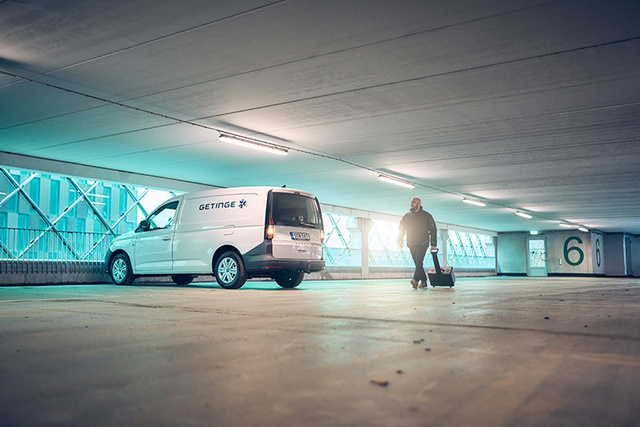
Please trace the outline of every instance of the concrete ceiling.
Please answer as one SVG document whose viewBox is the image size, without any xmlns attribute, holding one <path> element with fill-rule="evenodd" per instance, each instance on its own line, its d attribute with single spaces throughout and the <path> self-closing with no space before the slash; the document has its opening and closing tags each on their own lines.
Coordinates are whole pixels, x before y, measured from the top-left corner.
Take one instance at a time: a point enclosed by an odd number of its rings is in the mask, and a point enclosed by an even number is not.
<svg viewBox="0 0 640 427">
<path fill-rule="evenodd" d="M 20 155 L 220 186 L 283 185 L 313 191 L 323 203 L 402 215 L 415 195 L 440 222 L 500 232 L 559 229 L 557 219 L 605 232 L 640 233 L 640 3 L 636 0 L 456 0 L 444 2 L 409 0 L 215 0 L 0 0 L 0 157 Z M 218 129 L 289 147 L 289 156 L 280 157 L 219 142 Z M 384 172 L 416 183 L 414 191 L 393 186 L 375 178 Z M 461 195 L 485 200 L 486 208 L 461 203 Z M 513 214 L 516 208 L 533 214 L 531 221 Z"/>
</svg>

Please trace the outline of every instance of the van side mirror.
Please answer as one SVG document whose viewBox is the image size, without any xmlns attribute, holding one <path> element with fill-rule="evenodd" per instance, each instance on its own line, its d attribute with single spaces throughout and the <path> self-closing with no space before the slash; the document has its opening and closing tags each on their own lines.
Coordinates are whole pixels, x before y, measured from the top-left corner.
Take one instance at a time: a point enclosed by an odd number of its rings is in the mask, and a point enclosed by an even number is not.
<svg viewBox="0 0 640 427">
<path fill-rule="evenodd" d="M 147 220 L 146 219 L 141 221 L 140 222 L 138 226 L 135 231 L 136 232 L 141 232 L 148 231 L 149 227 Z"/>
</svg>

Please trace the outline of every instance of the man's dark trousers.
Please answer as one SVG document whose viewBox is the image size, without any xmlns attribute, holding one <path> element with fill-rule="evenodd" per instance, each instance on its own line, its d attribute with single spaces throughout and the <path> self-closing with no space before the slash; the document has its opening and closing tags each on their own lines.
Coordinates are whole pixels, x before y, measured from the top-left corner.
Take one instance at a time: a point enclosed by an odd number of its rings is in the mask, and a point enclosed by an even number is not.
<svg viewBox="0 0 640 427">
<path fill-rule="evenodd" d="M 423 267 L 424 259 L 428 246 L 425 245 L 421 246 L 410 246 L 409 248 L 415 265 L 415 269 L 413 277 L 413 280 L 427 282 L 427 276 Z"/>
</svg>

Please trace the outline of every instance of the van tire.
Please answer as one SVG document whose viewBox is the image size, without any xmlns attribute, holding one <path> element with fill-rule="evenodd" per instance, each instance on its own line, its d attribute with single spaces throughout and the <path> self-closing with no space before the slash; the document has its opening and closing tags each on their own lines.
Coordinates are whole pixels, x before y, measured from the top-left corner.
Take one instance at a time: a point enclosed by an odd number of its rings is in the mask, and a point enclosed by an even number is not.
<svg viewBox="0 0 640 427">
<path fill-rule="evenodd" d="M 171 278 L 174 283 L 178 285 L 187 285 L 191 283 L 194 280 L 196 276 L 190 275 L 172 275 Z"/>
<path fill-rule="evenodd" d="M 220 255 L 214 262 L 213 271 L 217 282 L 222 288 L 229 289 L 237 289 L 243 286 L 247 279 L 247 275 L 245 270 L 244 263 L 240 255 L 233 251 L 229 251 Z"/>
<path fill-rule="evenodd" d="M 285 270 L 273 277 L 277 284 L 284 288 L 288 289 L 297 287 L 302 281 L 305 273 L 301 271 Z"/>
<path fill-rule="evenodd" d="M 116 285 L 129 285 L 133 282 L 135 278 L 133 274 L 130 261 L 128 256 L 124 253 L 119 253 L 112 258 L 109 267 L 109 274 L 111 278 Z"/>
</svg>

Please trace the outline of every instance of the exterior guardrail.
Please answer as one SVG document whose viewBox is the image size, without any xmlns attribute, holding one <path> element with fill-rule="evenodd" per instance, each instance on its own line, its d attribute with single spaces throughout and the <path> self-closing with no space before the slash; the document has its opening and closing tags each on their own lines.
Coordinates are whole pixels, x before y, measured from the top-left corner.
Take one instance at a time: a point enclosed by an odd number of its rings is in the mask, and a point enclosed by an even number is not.
<svg viewBox="0 0 640 427">
<path fill-rule="evenodd" d="M 112 238 L 111 234 L 60 231 L 51 228 L 43 230 L 30 229 L 0 228 L 0 274 L 5 275 L 18 274 L 37 275 L 85 273 L 102 273 L 104 269 L 104 257 Z M 0 283 L 7 282 L 0 276 Z"/>
</svg>

